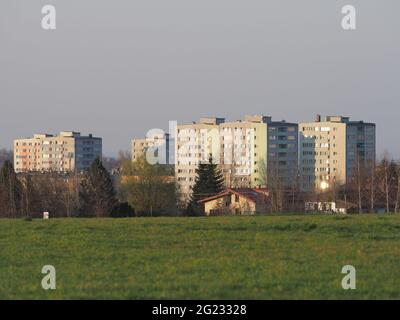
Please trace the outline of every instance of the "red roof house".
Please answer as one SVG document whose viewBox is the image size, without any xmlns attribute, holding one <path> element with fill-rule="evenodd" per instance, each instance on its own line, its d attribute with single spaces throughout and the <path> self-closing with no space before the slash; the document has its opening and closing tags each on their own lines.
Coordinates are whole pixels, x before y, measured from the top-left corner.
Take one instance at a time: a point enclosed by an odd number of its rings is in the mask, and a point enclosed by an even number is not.
<svg viewBox="0 0 400 320">
<path fill-rule="evenodd" d="M 268 195 L 267 189 L 263 188 L 229 188 L 222 193 L 197 201 L 204 205 L 204 211 L 205 215 L 223 215 L 227 214 L 236 215 L 243 215 L 261 213 L 266 212 L 267 208 L 266 206 Z"/>
</svg>

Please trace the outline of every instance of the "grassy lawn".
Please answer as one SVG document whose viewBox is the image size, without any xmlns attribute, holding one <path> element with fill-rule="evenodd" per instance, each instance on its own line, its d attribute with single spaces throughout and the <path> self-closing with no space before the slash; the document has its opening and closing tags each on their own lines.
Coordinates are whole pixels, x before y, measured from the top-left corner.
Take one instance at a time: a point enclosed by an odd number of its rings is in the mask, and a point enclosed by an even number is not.
<svg viewBox="0 0 400 320">
<path fill-rule="evenodd" d="M 363 299 L 367 298 L 400 299 L 400 216 L 389 215 L 385 216 L 368 215 L 356 216 L 289 216 L 278 216 L 191 218 L 78 219 L 57 219 L 46 221 L 0 220 L 0 299 L 182 299 Z M 355 266 L 357 273 L 357 290 L 346 290 L 341 289 L 341 267 L 348 264 Z M 57 289 L 46 291 L 41 288 L 41 270 L 43 265 L 54 265 L 57 272 Z"/>
</svg>

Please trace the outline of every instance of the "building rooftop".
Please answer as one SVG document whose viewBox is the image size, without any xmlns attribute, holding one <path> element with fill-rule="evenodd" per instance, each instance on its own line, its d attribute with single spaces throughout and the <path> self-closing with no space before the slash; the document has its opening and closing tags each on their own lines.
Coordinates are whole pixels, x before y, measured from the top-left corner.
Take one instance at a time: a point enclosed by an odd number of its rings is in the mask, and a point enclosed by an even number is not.
<svg viewBox="0 0 400 320">
<path fill-rule="evenodd" d="M 375 125 L 374 123 L 370 123 L 362 121 L 350 121 L 350 117 L 346 117 L 341 115 L 326 116 L 324 120 L 325 121 L 322 121 L 322 119 L 321 115 L 317 114 L 314 122 L 324 122 L 338 123 L 355 124 L 360 124 Z"/>
<path fill-rule="evenodd" d="M 265 188 L 228 188 L 227 190 L 222 192 L 218 194 L 198 201 L 199 203 L 203 203 L 220 198 L 226 196 L 234 194 L 241 196 L 253 202 L 257 202 L 260 196 L 268 196 L 268 190 Z"/>
<path fill-rule="evenodd" d="M 34 137 L 29 137 L 18 139 L 15 140 L 28 139 L 37 139 L 52 138 L 63 137 L 70 138 L 68 137 L 75 138 L 88 138 L 101 139 L 99 138 L 93 137 L 93 135 L 92 134 L 88 134 L 88 136 L 82 136 L 80 132 L 70 131 L 61 131 L 58 135 L 46 133 L 37 133 L 32 136 Z"/>
<path fill-rule="evenodd" d="M 272 117 L 271 116 L 257 115 L 245 115 L 245 117 L 244 121 L 250 122 L 263 123 L 270 123 L 272 119 Z"/>
<path fill-rule="evenodd" d="M 202 117 L 204 118 L 200 118 L 200 124 L 206 124 L 217 125 L 225 122 L 225 118 L 215 117 Z"/>
<path fill-rule="evenodd" d="M 59 136 L 64 137 L 80 137 L 80 132 L 68 131 L 61 131 L 59 135 Z"/>
</svg>

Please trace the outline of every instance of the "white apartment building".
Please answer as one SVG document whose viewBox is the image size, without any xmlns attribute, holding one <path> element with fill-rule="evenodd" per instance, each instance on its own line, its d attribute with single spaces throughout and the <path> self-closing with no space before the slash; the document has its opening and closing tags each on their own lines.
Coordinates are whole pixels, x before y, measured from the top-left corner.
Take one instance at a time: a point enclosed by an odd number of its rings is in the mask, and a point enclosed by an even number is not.
<svg viewBox="0 0 400 320">
<path fill-rule="evenodd" d="M 233 122 L 226 122 L 221 118 L 204 118 L 198 123 L 177 126 L 176 135 L 176 161 L 175 170 L 178 183 L 184 202 L 189 198 L 196 176 L 195 170 L 200 162 L 207 162 L 210 153 L 215 162 L 219 164 L 224 175 L 226 186 L 231 187 L 254 187 L 267 185 L 270 175 L 277 177 L 285 184 L 293 183 L 297 174 L 298 144 L 298 128 L 297 124 L 282 121 L 276 122 L 272 121 L 271 117 L 259 116 L 246 116 L 244 120 L 240 120 Z"/>
<path fill-rule="evenodd" d="M 209 118 L 201 118 L 199 123 L 195 123 L 175 126 L 175 175 L 179 190 L 181 201 L 184 202 L 188 200 L 191 193 L 191 189 L 194 184 L 196 175 L 195 171 L 200 162 L 208 162 L 209 157 L 211 156 L 217 164 L 220 158 L 219 137 L 219 125 L 226 120 L 222 118 L 211 117 Z"/>
<path fill-rule="evenodd" d="M 349 117 L 337 116 L 327 116 L 325 120 L 321 121 L 319 114 L 314 122 L 304 123 L 299 124 L 300 139 L 299 158 L 299 162 L 301 179 L 301 189 L 304 191 L 325 190 L 345 183 L 351 176 L 355 172 L 352 170 L 359 165 L 365 168 L 373 168 L 376 159 L 375 124 L 361 121 L 350 121 Z"/>
<path fill-rule="evenodd" d="M 266 164 L 267 154 L 267 126 L 262 121 L 261 117 L 256 119 L 245 119 L 245 121 L 239 121 L 224 123 L 219 126 L 220 144 L 220 167 L 224 174 L 225 182 L 228 187 L 250 187 L 260 185 L 265 185 L 263 168 Z"/>
</svg>

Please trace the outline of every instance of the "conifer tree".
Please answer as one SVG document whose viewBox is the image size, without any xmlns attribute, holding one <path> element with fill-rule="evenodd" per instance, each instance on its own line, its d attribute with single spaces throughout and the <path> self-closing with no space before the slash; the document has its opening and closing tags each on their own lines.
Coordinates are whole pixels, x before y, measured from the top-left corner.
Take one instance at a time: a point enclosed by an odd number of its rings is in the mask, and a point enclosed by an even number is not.
<svg viewBox="0 0 400 320">
<path fill-rule="evenodd" d="M 214 163 L 211 154 L 209 157 L 208 163 L 200 163 L 196 171 L 196 176 L 195 183 L 192 189 L 192 193 L 190 201 L 187 209 L 187 213 L 191 215 L 199 215 L 201 207 L 198 203 L 198 201 L 211 196 L 218 194 L 224 190 L 224 180 L 223 175 L 217 164 Z"/>
<path fill-rule="evenodd" d="M 81 183 L 80 199 L 81 201 L 81 214 L 85 216 L 107 217 L 110 216 L 117 203 L 116 192 L 110 175 L 98 157 L 92 164 L 85 179 Z"/>
</svg>

